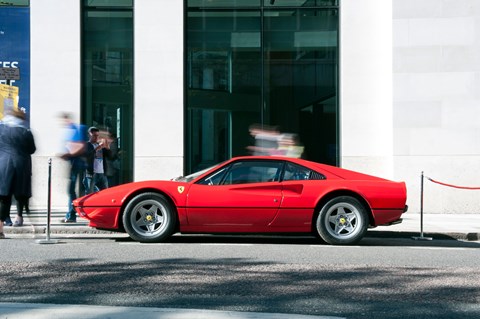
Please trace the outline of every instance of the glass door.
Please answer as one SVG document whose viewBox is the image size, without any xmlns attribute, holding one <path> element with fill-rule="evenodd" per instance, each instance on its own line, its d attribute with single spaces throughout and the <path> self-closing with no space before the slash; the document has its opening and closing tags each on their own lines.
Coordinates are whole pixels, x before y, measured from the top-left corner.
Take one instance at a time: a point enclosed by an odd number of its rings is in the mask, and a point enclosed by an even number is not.
<svg viewBox="0 0 480 319">
<path fill-rule="evenodd" d="M 86 1 L 83 12 L 82 39 L 82 121 L 87 127 L 95 126 L 112 139 L 112 147 L 116 153 L 113 159 L 107 162 L 107 174 L 111 186 L 131 181 L 133 180 L 133 20 L 132 1 L 127 0 L 117 1 L 108 1 L 96 0 L 94 1 Z"/>
</svg>

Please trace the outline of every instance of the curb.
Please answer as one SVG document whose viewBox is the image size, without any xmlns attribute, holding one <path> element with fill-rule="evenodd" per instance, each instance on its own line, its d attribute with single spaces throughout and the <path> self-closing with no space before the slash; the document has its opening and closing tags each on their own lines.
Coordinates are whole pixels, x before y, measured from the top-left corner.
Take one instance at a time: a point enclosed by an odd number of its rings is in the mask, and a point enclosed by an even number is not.
<svg viewBox="0 0 480 319">
<path fill-rule="evenodd" d="M 115 232 L 104 230 L 100 230 L 87 226 L 54 226 L 50 225 L 50 234 L 64 234 L 77 235 L 88 234 L 109 235 L 122 234 L 124 233 Z M 29 225 L 25 225 L 22 227 L 16 227 L 4 226 L 4 234 L 25 234 L 38 235 L 47 234 L 47 226 Z"/>
<path fill-rule="evenodd" d="M 472 233 L 450 232 L 446 233 L 434 232 L 423 232 L 424 237 L 428 237 L 439 240 L 452 240 L 475 241 L 480 241 L 480 233 Z M 376 238 L 408 238 L 417 237 L 421 234 L 419 232 L 405 231 L 369 231 L 365 237 Z"/>
<path fill-rule="evenodd" d="M 0 318 L 17 319 L 64 319 L 69 318 L 96 319 L 100 318 L 121 319 L 137 318 L 148 319 L 341 319 L 345 317 L 322 316 L 294 314 L 272 313 L 248 312 L 225 311 L 217 310 L 188 309 L 180 308 L 176 309 L 172 308 L 138 307 L 111 306 L 60 304 L 9 303 L 0 303 Z"/>
<path fill-rule="evenodd" d="M 50 234 L 73 235 L 102 235 L 111 236 L 126 235 L 126 233 L 103 230 L 90 227 L 83 223 L 83 225 L 74 224 L 68 225 L 50 225 Z M 480 241 L 480 233 L 468 232 L 469 233 L 455 232 L 424 232 L 424 236 L 439 240 L 451 240 L 474 241 Z M 5 234 L 16 234 L 25 235 L 29 234 L 34 235 L 41 235 L 47 233 L 47 227 L 40 225 L 31 225 L 26 224 L 22 227 L 17 227 L 5 226 L 4 229 Z M 392 239 L 397 238 L 410 238 L 419 236 L 419 232 L 405 231 L 377 231 L 368 231 L 365 238 L 388 238 Z"/>
</svg>

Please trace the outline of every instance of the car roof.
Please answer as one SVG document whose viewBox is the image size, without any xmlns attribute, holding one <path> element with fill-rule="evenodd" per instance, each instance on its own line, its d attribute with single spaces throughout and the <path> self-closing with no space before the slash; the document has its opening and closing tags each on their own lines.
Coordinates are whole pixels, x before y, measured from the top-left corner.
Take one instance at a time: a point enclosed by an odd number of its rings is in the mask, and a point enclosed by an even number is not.
<svg viewBox="0 0 480 319">
<path fill-rule="evenodd" d="M 357 180 L 385 180 L 382 178 L 378 177 L 359 172 L 346 169 L 326 164 L 311 161 L 299 158 L 295 158 L 282 156 L 271 156 L 263 155 L 261 156 L 243 156 L 235 157 L 225 162 L 225 164 L 241 160 L 272 160 L 287 161 L 301 165 L 321 173 L 327 172 L 336 176 L 344 179 Z"/>
</svg>

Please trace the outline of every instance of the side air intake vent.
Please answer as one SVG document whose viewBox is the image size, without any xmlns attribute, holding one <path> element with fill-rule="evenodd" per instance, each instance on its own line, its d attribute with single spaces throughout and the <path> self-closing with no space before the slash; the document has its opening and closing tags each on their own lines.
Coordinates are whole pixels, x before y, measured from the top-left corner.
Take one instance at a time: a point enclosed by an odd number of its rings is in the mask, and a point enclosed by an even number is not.
<svg viewBox="0 0 480 319">
<path fill-rule="evenodd" d="M 326 178 L 325 176 L 317 172 L 313 171 L 312 170 L 312 174 L 310 174 L 310 178 L 308 179 L 313 180 L 325 180 Z"/>
</svg>

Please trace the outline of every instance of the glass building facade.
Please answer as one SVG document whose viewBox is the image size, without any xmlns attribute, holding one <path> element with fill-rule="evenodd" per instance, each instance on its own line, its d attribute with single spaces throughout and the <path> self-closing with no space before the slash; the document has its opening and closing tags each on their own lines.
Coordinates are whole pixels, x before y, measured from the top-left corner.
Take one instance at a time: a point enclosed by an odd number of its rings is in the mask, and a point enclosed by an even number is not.
<svg viewBox="0 0 480 319">
<path fill-rule="evenodd" d="M 253 126 L 273 128 L 277 131 L 295 134 L 304 148 L 303 158 L 337 165 L 339 161 L 338 136 L 338 6 L 337 0 L 319 1 L 282 0 L 272 1 L 248 0 L 244 1 L 226 0 L 219 1 L 187 0 L 186 5 L 186 102 L 185 111 L 186 117 L 185 168 L 187 172 L 193 172 L 232 157 L 249 154 L 248 147 L 254 143 L 248 129 Z"/>
<path fill-rule="evenodd" d="M 234 156 L 250 154 L 248 149 L 254 142 L 249 130 L 254 125 L 296 135 L 304 149 L 303 158 L 338 165 L 338 4 L 336 0 L 313 1 L 285 0 L 271 1 L 249 0 L 243 1 L 227 0 L 217 1 L 187 0 L 185 4 L 186 16 L 185 39 L 185 173 L 196 171 Z M 121 151 L 117 163 L 117 182 L 133 180 L 133 78 L 133 0 L 96 0 L 84 1 L 82 20 L 82 122 L 102 128 L 113 135 Z"/>
<path fill-rule="evenodd" d="M 250 154 L 249 147 L 256 143 L 250 133 L 251 126 L 292 134 L 303 148 L 303 158 L 335 165 L 339 164 L 338 136 L 338 0 L 332 0 L 267 0 L 223 0 L 219 1 L 189 0 L 185 2 L 185 107 L 184 172 L 191 173 L 235 156 Z M 116 180 L 120 183 L 133 180 L 133 129 L 134 110 L 141 113 L 141 105 L 134 108 L 133 101 L 133 24 L 133 0 L 92 0 L 83 2 L 82 29 L 82 122 L 97 126 L 111 133 L 121 150 L 116 167 Z"/>
</svg>

